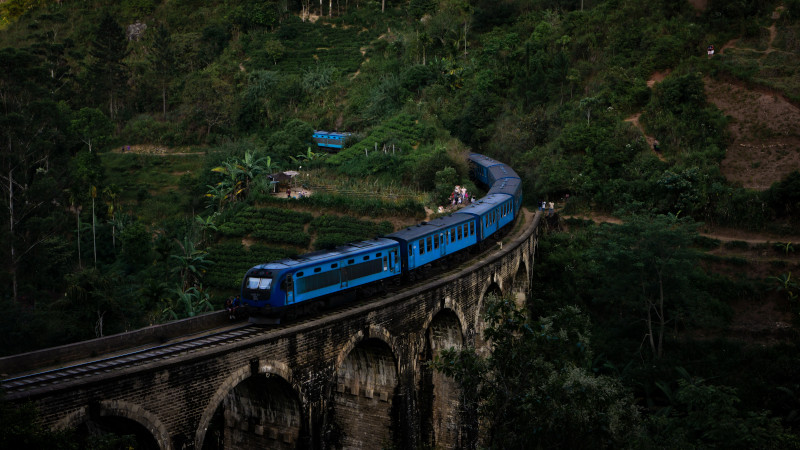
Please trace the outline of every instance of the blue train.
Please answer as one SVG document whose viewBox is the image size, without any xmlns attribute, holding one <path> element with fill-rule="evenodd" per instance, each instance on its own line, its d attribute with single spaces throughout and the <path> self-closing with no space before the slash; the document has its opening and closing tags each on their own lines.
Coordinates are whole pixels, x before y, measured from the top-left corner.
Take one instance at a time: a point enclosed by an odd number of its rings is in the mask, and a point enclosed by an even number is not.
<svg viewBox="0 0 800 450">
<path fill-rule="evenodd" d="M 351 133 L 347 133 L 331 132 L 319 130 L 315 130 L 312 136 L 312 140 L 320 147 L 339 149 L 344 148 L 346 141 L 351 135 Z"/>
<path fill-rule="evenodd" d="M 522 200 L 521 179 L 511 167 L 474 152 L 468 156 L 473 178 L 490 188 L 486 196 L 452 214 L 415 225 L 375 239 L 342 245 L 332 250 L 324 250 L 258 265 L 247 271 L 241 286 L 241 298 L 253 322 L 274 324 L 361 296 L 370 296 L 404 280 L 412 280 L 426 273 L 435 264 L 468 256 L 469 251 L 496 237 L 499 231 L 513 222 L 519 214 Z"/>
</svg>

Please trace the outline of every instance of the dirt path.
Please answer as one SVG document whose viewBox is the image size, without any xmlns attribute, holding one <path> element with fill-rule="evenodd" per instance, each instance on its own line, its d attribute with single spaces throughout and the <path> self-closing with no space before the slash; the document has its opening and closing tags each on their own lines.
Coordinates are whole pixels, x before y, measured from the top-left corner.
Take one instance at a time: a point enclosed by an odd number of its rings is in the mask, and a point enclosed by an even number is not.
<svg viewBox="0 0 800 450">
<path fill-rule="evenodd" d="M 731 228 L 721 227 L 704 226 L 700 230 L 700 235 L 726 242 L 737 241 L 746 242 L 749 244 L 757 244 L 786 242 L 795 243 L 800 247 L 800 234 L 796 235 L 782 236 L 776 234 L 761 232 L 750 232 Z M 567 215 L 561 216 L 564 218 L 574 218 L 584 220 L 591 220 L 597 223 L 606 223 L 621 224 L 623 220 L 609 215 L 591 212 L 587 214 Z"/>
<path fill-rule="evenodd" d="M 633 115 L 625 119 L 625 121 L 630 123 L 640 130 L 640 131 L 645 138 L 648 146 L 661 161 L 665 161 L 665 159 L 661 153 L 656 151 L 654 144 L 657 142 L 654 136 L 647 135 L 643 127 L 639 121 L 642 112 Z M 657 83 L 662 81 L 671 72 L 668 70 L 661 72 L 654 72 L 648 80 L 646 85 L 651 88 Z"/>
<path fill-rule="evenodd" d="M 144 145 L 129 145 L 115 148 L 109 151 L 112 153 L 119 153 L 123 154 L 127 153 L 148 155 L 155 156 L 182 156 L 205 155 L 205 151 L 200 151 L 190 152 L 180 151 L 181 146 L 177 148 L 179 151 L 172 151 L 176 149 L 165 146 L 153 145 L 142 144 Z"/>
</svg>

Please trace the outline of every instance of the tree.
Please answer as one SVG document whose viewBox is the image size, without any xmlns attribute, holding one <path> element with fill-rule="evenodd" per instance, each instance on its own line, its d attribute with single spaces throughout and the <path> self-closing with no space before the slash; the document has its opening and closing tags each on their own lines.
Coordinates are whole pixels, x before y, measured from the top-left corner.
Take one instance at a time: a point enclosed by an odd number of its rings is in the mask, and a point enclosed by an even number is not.
<svg viewBox="0 0 800 450">
<path fill-rule="evenodd" d="M 58 301 L 54 306 L 63 310 L 67 313 L 74 316 L 73 320 L 82 325 L 82 331 L 78 337 L 84 339 L 92 337 L 96 338 L 104 336 L 106 322 L 112 316 L 125 317 L 120 313 L 122 309 L 115 292 L 115 287 L 120 281 L 116 274 L 104 272 L 95 268 L 90 268 L 65 276 L 66 290 L 64 298 Z M 93 334 L 88 334 L 85 326 L 87 322 L 92 324 Z"/>
<path fill-rule="evenodd" d="M 127 40 L 123 29 L 109 13 L 105 12 L 102 17 L 91 41 L 90 58 L 88 66 L 88 75 L 99 105 L 107 100 L 109 116 L 113 122 L 120 107 L 120 98 L 127 84 L 128 70 L 124 60 L 128 56 Z"/>
<path fill-rule="evenodd" d="M 644 337 L 655 359 L 663 356 L 664 336 L 668 324 L 678 319 L 685 303 L 690 304 L 698 299 L 697 286 L 690 282 L 693 272 L 696 268 L 697 254 L 691 247 L 698 225 L 689 218 L 682 218 L 672 214 L 653 217 L 636 216 L 628 217 L 622 225 L 602 224 L 595 239 L 596 244 L 587 255 L 594 264 L 597 288 L 593 293 L 596 299 L 619 311 L 636 310 L 645 326 Z"/>
<path fill-rule="evenodd" d="M 589 320 L 577 307 L 565 307 L 550 316 L 530 322 L 511 299 L 488 297 L 485 318 L 487 325 L 484 336 L 492 348 L 488 358 L 479 357 L 474 349 L 444 350 L 439 358 L 430 364 L 437 370 L 452 377 L 459 383 L 466 408 L 477 411 L 486 432 L 486 448 L 616 448 L 639 434 L 639 414 L 632 397 L 614 378 L 598 376 L 586 369 L 591 362 Z"/>
<path fill-rule="evenodd" d="M 204 124 L 205 129 L 204 138 L 208 139 L 216 127 L 227 127 L 232 124 L 234 94 L 232 85 L 227 81 L 221 78 L 210 69 L 195 74 L 186 81 L 185 94 L 185 102 L 183 106 L 187 114 L 190 114 L 195 122 Z"/>
<path fill-rule="evenodd" d="M 168 30 L 162 23 L 156 26 L 150 45 L 150 52 L 148 55 L 148 61 L 150 64 L 150 68 L 161 90 L 163 114 L 164 119 L 166 120 L 167 110 L 167 93 L 169 85 L 173 78 L 176 72 L 176 58 L 175 51 L 172 45 L 171 36 Z"/>
<path fill-rule="evenodd" d="M 246 129 L 252 129 L 258 126 L 270 125 L 271 121 L 270 107 L 272 103 L 273 92 L 278 83 L 279 78 L 275 71 L 257 70 L 249 74 L 248 73 L 247 84 L 241 95 L 241 105 L 238 119 L 240 126 Z"/>
<path fill-rule="evenodd" d="M 4 395 L 0 394 L 0 447 L 8 449 L 39 448 L 62 449 L 72 449 L 77 448 L 77 442 L 74 435 L 74 430 L 70 429 L 58 431 L 50 431 L 41 426 L 39 420 L 39 412 L 32 402 L 19 405 L 13 404 L 5 399 Z"/>
<path fill-rule="evenodd" d="M 104 144 L 112 134 L 114 130 L 114 125 L 99 109 L 85 107 L 74 113 L 70 123 L 70 131 L 79 137 L 80 140 L 87 145 L 91 154 L 94 146 L 100 146 Z"/>
<path fill-rule="evenodd" d="M 11 292 L 14 299 L 18 298 L 18 276 L 17 269 L 22 258 L 33 250 L 53 232 L 28 225 L 28 221 L 46 210 L 46 204 L 59 197 L 58 193 L 50 192 L 35 196 L 34 186 L 55 175 L 49 171 L 51 160 L 57 156 L 57 148 L 62 139 L 63 124 L 62 120 L 63 108 L 52 101 L 50 93 L 45 89 L 48 85 L 48 75 L 40 60 L 28 51 L 7 48 L 0 51 L 0 104 L 0 188 L 2 192 L 3 216 L 6 227 L 4 247 L 8 252 L 4 258 L 11 281 Z"/>
<path fill-rule="evenodd" d="M 278 40 L 274 39 L 270 39 L 264 42 L 264 49 L 268 56 L 273 60 L 273 64 L 277 66 L 277 61 L 283 58 L 287 51 L 286 47 Z"/>
<path fill-rule="evenodd" d="M 670 405 L 663 410 L 661 414 L 652 416 L 649 421 L 649 439 L 660 447 L 671 448 L 714 448 L 741 449 L 796 448 L 796 437 L 790 435 L 782 426 L 778 418 L 770 417 L 767 411 L 751 412 L 742 410 L 737 390 L 728 386 L 706 384 L 704 380 L 692 377 L 685 377 L 678 380 L 676 389 L 663 384 L 659 386 L 670 400 Z"/>
</svg>

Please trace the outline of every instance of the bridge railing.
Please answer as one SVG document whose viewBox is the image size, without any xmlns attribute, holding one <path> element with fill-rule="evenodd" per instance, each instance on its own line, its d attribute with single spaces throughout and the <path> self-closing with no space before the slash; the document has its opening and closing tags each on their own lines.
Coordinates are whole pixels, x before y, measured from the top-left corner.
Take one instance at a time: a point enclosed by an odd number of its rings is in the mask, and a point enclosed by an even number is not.
<svg viewBox="0 0 800 450">
<path fill-rule="evenodd" d="M 53 366 L 54 367 L 104 354 L 112 353 L 141 346 L 162 343 L 178 337 L 196 333 L 215 327 L 221 326 L 229 322 L 227 311 L 223 310 L 203 314 L 190 318 L 175 321 L 163 324 L 155 325 L 132 331 L 104 337 L 0 358 L 0 377 L 27 372 L 34 369 Z"/>
</svg>

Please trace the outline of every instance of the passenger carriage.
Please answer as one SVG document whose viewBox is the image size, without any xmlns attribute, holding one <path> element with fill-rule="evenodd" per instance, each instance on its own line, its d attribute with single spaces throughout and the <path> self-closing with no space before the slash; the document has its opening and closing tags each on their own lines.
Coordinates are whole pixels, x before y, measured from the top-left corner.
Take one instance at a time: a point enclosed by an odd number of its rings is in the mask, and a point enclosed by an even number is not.
<svg viewBox="0 0 800 450">
<path fill-rule="evenodd" d="M 293 258 L 282 259 L 253 267 L 247 272 L 242 285 L 242 299 L 248 307 L 270 316 L 281 316 L 286 308 L 311 300 L 329 301 L 331 297 L 338 295 L 353 294 L 357 288 L 377 282 L 384 281 L 401 274 L 401 267 L 398 242 L 388 239 L 379 238 L 373 240 L 350 243 L 331 250 L 318 251 Z M 302 309 L 316 309 L 322 305 L 314 305 L 310 302 Z"/>
<path fill-rule="evenodd" d="M 477 238 L 476 220 L 471 217 L 453 214 L 426 222 L 389 234 L 387 238 L 395 240 L 400 243 L 401 258 L 403 262 L 403 273 L 407 274 L 447 256 L 452 255 L 476 244 Z"/>
<path fill-rule="evenodd" d="M 478 241 L 484 241 L 503 227 L 514 220 L 514 196 L 506 194 L 493 194 L 487 196 L 456 212 L 457 215 L 468 215 L 476 218 L 478 226 Z"/>
<path fill-rule="evenodd" d="M 322 147 L 338 149 L 344 148 L 346 141 L 351 135 L 352 133 L 329 132 L 321 130 L 318 130 L 313 132 L 312 138 L 318 147 Z"/>
</svg>

